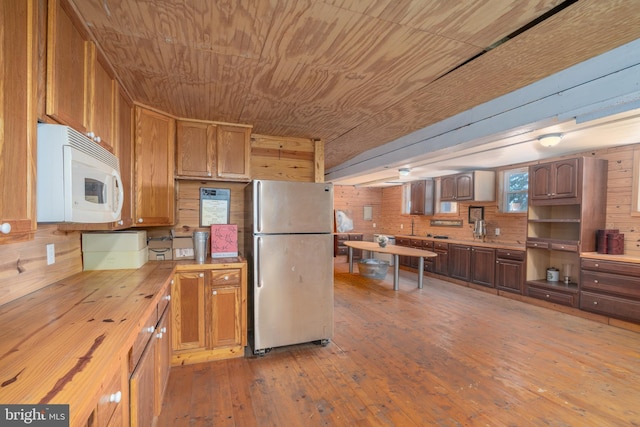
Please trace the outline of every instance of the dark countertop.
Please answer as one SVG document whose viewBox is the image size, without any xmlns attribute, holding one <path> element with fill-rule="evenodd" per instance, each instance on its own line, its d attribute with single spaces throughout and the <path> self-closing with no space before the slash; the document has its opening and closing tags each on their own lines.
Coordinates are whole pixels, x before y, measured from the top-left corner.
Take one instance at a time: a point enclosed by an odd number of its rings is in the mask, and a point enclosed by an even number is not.
<svg viewBox="0 0 640 427">
<path fill-rule="evenodd" d="M 523 250 L 527 249 L 526 248 L 525 244 L 510 243 L 488 242 L 484 242 L 480 240 L 465 240 L 448 238 L 446 239 L 440 239 L 432 237 L 423 236 L 415 235 L 407 235 L 395 234 L 396 237 L 431 241 L 438 242 L 443 242 L 457 244 L 461 244 L 473 246 L 482 247 L 501 249 Z"/>
</svg>

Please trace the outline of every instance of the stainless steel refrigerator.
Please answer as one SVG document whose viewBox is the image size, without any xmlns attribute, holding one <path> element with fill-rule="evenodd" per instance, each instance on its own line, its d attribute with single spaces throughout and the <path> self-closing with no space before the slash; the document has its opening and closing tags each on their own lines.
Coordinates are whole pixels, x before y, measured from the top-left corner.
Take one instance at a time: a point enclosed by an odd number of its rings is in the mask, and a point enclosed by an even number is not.
<svg viewBox="0 0 640 427">
<path fill-rule="evenodd" d="M 248 215 L 245 220 L 246 236 L 245 249 L 250 268 L 249 304 L 250 316 L 250 335 L 254 354 L 262 355 L 272 348 L 315 341 L 325 346 L 333 336 L 333 184 L 259 180 L 254 180 L 246 189 L 246 211 Z"/>
</svg>

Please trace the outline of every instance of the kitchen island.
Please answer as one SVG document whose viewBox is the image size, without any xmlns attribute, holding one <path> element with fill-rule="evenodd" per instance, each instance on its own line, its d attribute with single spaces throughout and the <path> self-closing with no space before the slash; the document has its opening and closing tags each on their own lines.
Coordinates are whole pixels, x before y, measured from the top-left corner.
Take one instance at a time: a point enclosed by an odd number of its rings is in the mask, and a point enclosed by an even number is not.
<svg viewBox="0 0 640 427">
<path fill-rule="evenodd" d="M 429 251 L 413 248 L 388 244 L 383 248 L 378 243 L 363 241 L 347 241 L 343 243 L 349 248 L 348 254 L 349 264 L 349 272 L 353 273 L 353 248 L 375 252 L 391 254 L 394 256 L 394 273 L 393 290 L 399 290 L 399 256 L 419 257 L 418 288 L 423 289 L 424 257 L 437 257 L 436 253 Z"/>
</svg>

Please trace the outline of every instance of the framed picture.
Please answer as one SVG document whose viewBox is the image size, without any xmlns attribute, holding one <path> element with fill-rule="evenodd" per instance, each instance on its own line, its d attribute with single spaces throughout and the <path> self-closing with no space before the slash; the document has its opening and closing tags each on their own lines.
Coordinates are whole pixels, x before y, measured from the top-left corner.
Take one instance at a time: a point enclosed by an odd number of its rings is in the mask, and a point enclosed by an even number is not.
<svg viewBox="0 0 640 427">
<path fill-rule="evenodd" d="M 484 218 L 484 207 L 478 206 L 469 206 L 468 219 L 469 223 L 471 224 L 475 222 L 477 220 L 483 220 Z"/>
</svg>

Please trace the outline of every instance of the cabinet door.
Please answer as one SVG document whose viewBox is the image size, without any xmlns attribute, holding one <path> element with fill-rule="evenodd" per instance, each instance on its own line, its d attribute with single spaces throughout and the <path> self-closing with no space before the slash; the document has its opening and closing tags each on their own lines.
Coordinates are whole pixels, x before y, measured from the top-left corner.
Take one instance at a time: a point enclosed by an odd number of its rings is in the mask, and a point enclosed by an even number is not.
<svg viewBox="0 0 640 427">
<path fill-rule="evenodd" d="M 171 305 L 169 305 L 162 315 L 158 323 L 156 330 L 156 362 L 156 372 L 155 377 L 156 381 L 155 390 L 155 415 L 157 416 L 161 413 L 163 396 L 167 386 L 171 364 L 171 350 L 172 346 L 171 339 L 172 333 L 170 324 L 170 319 Z"/>
<path fill-rule="evenodd" d="M 201 271 L 194 272 L 180 272 L 175 274 L 172 289 L 172 328 L 173 332 L 172 339 L 172 347 L 174 351 L 200 349 L 204 349 L 206 345 L 205 338 L 205 272 Z"/>
<path fill-rule="evenodd" d="M 471 250 L 471 247 L 466 245 L 457 245 L 451 244 L 449 247 L 449 276 L 461 280 L 470 281 Z"/>
<path fill-rule="evenodd" d="M 135 153 L 135 179 L 134 194 L 136 195 L 135 210 L 136 226 L 174 225 L 174 153 L 175 123 L 174 119 L 152 111 L 137 107 L 136 112 Z"/>
<path fill-rule="evenodd" d="M 495 250 L 490 248 L 473 247 L 471 253 L 471 281 L 474 283 L 490 287 L 494 287 L 495 283 L 494 279 L 495 277 Z"/>
<path fill-rule="evenodd" d="M 0 123 L 0 182 L 2 186 L 0 193 L 0 224 L 8 228 L 0 233 L 0 244 L 29 240 L 36 229 L 36 173 L 35 169 L 36 147 L 36 47 L 32 42 L 36 39 L 38 7 L 34 0 L 4 1 L 0 3 L 0 72 Z"/>
<path fill-rule="evenodd" d="M 134 194 L 133 189 L 133 155 L 134 151 L 133 144 L 133 107 L 127 96 L 119 89 L 116 99 L 116 124 L 115 151 L 120 163 L 120 170 L 123 188 L 124 198 L 122 210 L 121 219 L 116 225 L 116 228 L 128 228 L 132 226 L 133 222 L 133 198 Z"/>
<path fill-rule="evenodd" d="M 460 174 L 455 177 L 456 187 L 455 198 L 457 201 L 468 200 L 473 200 L 474 196 L 473 187 L 473 173 L 468 173 L 466 174 Z"/>
<path fill-rule="evenodd" d="M 500 259 L 496 262 L 496 288 L 521 294 L 523 289 L 524 280 L 524 265 L 523 261 L 508 260 Z"/>
<path fill-rule="evenodd" d="M 352 251 L 353 256 L 353 260 L 359 260 L 363 258 L 363 251 L 364 250 L 360 249 L 353 248 L 353 253 Z M 361 234 L 349 234 L 347 238 L 351 241 L 362 241 L 363 239 L 363 235 Z"/>
<path fill-rule="evenodd" d="M 91 65 L 89 78 L 90 96 L 89 136 L 93 138 L 96 142 L 113 151 L 115 142 L 114 138 L 115 116 L 116 81 L 110 70 L 110 68 L 102 56 L 97 53 L 95 47 L 91 45 L 89 62 L 93 65 Z"/>
<path fill-rule="evenodd" d="M 411 183 L 411 203 L 410 214 L 417 215 L 424 215 L 425 197 L 425 180 L 417 181 Z"/>
<path fill-rule="evenodd" d="M 440 183 L 440 190 L 441 188 L 440 199 L 442 201 L 456 201 L 456 180 L 455 176 L 446 176 L 441 178 Z"/>
<path fill-rule="evenodd" d="M 242 311 L 241 306 L 241 289 L 239 284 L 232 286 L 211 286 L 211 306 L 210 321 L 211 325 L 210 346 L 212 348 L 241 345 L 242 341 L 241 326 Z"/>
<path fill-rule="evenodd" d="M 251 179 L 250 168 L 250 140 L 251 128 L 237 127 L 226 125 L 217 125 L 216 164 L 216 174 L 218 178 L 245 180 Z"/>
<path fill-rule="evenodd" d="M 182 177 L 199 177 L 212 178 L 214 174 L 214 170 L 215 162 L 214 153 L 216 146 L 216 126 L 207 123 L 178 120 L 177 122 L 176 137 L 176 160 L 177 176 Z"/>
<path fill-rule="evenodd" d="M 576 198 L 578 195 L 578 158 L 574 158 L 561 161 L 553 162 L 554 169 L 553 184 L 554 190 L 552 193 L 554 198 Z"/>
<path fill-rule="evenodd" d="M 530 194 L 530 200 L 538 200 L 540 199 L 545 200 L 551 196 L 552 190 L 551 184 L 552 180 L 552 165 L 548 163 L 544 164 L 531 166 L 529 172 Z"/>
<path fill-rule="evenodd" d="M 152 425 L 155 411 L 155 342 L 156 338 L 154 334 L 151 338 L 130 378 L 130 405 L 131 427 L 147 427 Z"/>
<path fill-rule="evenodd" d="M 88 57 L 91 47 L 90 43 L 85 36 L 74 24 L 66 10 L 67 4 L 59 0 L 51 0 L 48 6 L 47 69 L 47 82 L 46 113 L 57 121 L 70 126 L 86 135 L 88 126 L 88 82 L 89 62 Z"/>
</svg>

